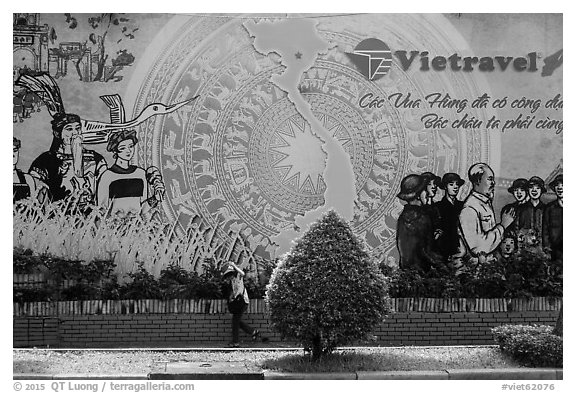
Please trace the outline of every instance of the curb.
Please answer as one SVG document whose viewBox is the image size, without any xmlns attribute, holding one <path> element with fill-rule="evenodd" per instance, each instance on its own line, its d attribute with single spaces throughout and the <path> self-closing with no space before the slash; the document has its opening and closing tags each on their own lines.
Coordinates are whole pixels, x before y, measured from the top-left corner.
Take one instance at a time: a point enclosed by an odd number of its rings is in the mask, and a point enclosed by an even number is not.
<svg viewBox="0 0 576 393">
<path fill-rule="evenodd" d="M 149 380 L 149 374 L 124 374 L 116 375 L 94 374 L 13 374 L 13 380 Z"/>
<path fill-rule="evenodd" d="M 212 374 L 183 373 L 174 374 L 168 373 L 151 373 L 144 379 L 155 380 L 261 380 L 265 379 L 262 373 L 232 373 L 216 375 Z"/>
<path fill-rule="evenodd" d="M 554 380 L 558 379 L 558 369 L 548 369 L 544 368 L 534 369 L 528 369 L 517 368 L 513 369 L 478 370 L 477 369 L 465 370 L 446 370 L 449 375 L 449 379 L 454 380 L 476 380 L 481 379 L 504 380 Z"/>
<path fill-rule="evenodd" d="M 264 371 L 264 380 L 324 380 L 328 379 L 341 380 L 347 379 L 358 380 L 563 380 L 563 369 L 519 369 L 470 369 L 427 371 L 360 371 L 353 373 L 285 373 Z"/>
<path fill-rule="evenodd" d="M 381 372 L 377 371 L 369 372 L 356 372 L 357 379 L 360 380 L 449 380 L 449 375 L 447 370 L 443 370 L 441 371 L 399 371 Z"/>
<path fill-rule="evenodd" d="M 53 375 L 43 374 L 13 374 L 13 380 L 50 380 L 55 379 Z"/>
<path fill-rule="evenodd" d="M 345 373 L 286 373 L 271 371 L 263 371 L 263 379 L 266 380 L 356 380 L 357 376 L 355 372 Z"/>
<path fill-rule="evenodd" d="M 344 373 L 285 373 L 265 370 L 261 372 L 218 374 L 207 374 L 183 372 L 153 372 L 146 374 L 129 374 L 113 375 L 91 374 L 13 374 L 13 380 L 220 380 L 224 379 L 245 380 L 563 380 L 563 369 L 526 369 L 519 368 L 515 369 L 462 369 L 419 371 L 363 371 Z"/>
</svg>

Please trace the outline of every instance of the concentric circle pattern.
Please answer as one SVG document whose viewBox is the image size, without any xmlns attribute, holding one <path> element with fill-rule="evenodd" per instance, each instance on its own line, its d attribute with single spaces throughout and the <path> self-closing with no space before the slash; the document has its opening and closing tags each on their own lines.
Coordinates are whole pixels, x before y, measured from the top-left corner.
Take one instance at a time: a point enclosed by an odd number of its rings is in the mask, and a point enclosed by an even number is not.
<svg viewBox="0 0 576 393">
<path fill-rule="evenodd" d="M 273 84 L 271 77 L 284 71 L 275 55 L 265 56 L 256 51 L 241 19 L 192 17 L 174 32 L 171 46 L 158 55 L 141 84 L 135 111 L 153 101 L 174 102 L 198 94 L 202 95 L 193 105 L 163 118 L 151 119 L 140 130 L 143 139 L 139 159 L 160 166 L 168 192 L 163 208 L 170 220 L 178 220 L 185 227 L 194 217 L 199 216 L 218 230 L 219 237 L 242 231 L 253 247 L 268 256 L 276 251 L 269 239 L 294 226 L 296 217 L 324 204 L 326 154 L 319 139 L 282 90 Z M 385 99 L 393 94 L 410 92 L 412 99 L 423 99 L 431 91 L 443 90 L 472 96 L 478 88 L 453 76 L 435 77 L 418 73 L 406 74 L 394 63 L 387 75 L 376 82 L 367 80 L 344 55 L 367 36 L 350 32 L 363 31 L 360 20 L 350 18 L 345 29 L 335 22 L 318 25 L 319 35 L 331 44 L 329 52 L 320 56 L 315 65 L 302 76 L 298 89 L 309 105 L 314 115 L 343 147 L 350 157 L 355 175 L 357 197 L 353 225 L 373 253 L 383 258 L 394 254 L 396 220 L 402 208 L 396 196 L 402 177 L 409 173 L 430 170 L 440 173 L 451 171 L 462 173 L 474 161 L 487 158 L 488 135 L 482 130 L 464 133 L 453 130 L 431 131 L 423 128 L 419 118 L 428 111 L 423 108 L 396 107 L 393 100 Z M 405 29 L 404 35 L 383 29 L 373 33 L 392 47 L 412 45 L 417 30 Z M 431 33 L 427 40 L 431 48 L 444 52 L 449 43 Z M 382 103 L 377 107 L 366 108 L 359 105 L 360 99 L 368 94 Z"/>
</svg>

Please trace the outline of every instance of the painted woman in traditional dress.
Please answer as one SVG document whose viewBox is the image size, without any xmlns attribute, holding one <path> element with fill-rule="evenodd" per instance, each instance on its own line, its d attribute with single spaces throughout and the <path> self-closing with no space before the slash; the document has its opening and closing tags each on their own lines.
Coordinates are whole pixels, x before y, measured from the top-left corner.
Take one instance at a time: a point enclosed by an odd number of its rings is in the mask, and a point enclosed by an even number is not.
<svg viewBox="0 0 576 393">
<path fill-rule="evenodd" d="M 97 191 L 97 200 L 98 206 L 105 208 L 112 214 L 137 214 L 144 213 L 161 201 L 164 193 L 164 186 L 157 168 L 151 166 L 146 172 L 143 168 L 130 164 L 135 152 L 135 146 L 138 141 L 135 130 L 122 130 L 111 135 L 106 149 L 114 154 L 115 163 L 103 173 L 98 182 Z"/>
</svg>

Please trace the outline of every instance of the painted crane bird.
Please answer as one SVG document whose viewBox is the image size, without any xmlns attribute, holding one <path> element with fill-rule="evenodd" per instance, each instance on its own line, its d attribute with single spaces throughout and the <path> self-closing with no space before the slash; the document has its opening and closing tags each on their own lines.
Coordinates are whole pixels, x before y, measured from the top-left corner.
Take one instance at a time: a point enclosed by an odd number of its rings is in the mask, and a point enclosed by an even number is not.
<svg viewBox="0 0 576 393">
<path fill-rule="evenodd" d="M 82 144 L 95 144 L 106 143 L 111 133 L 122 129 L 133 128 L 153 116 L 169 114 L 190 103 L 197 99 L 199 95 L 181 102 L 170 105 L 166 105 L 162 103 L 152 103 L 147 106 L 132 120 L 126 121 L 124 109 L 120 96 L 116 94 L 100 96 L 110 109 L 111 119 L 111 123 L 81 119 L 82 133 Z M 65 112 L 59 87 L 53 78 L 47 73 L 39 73 L 34 75 L 26 74 L 21 75 L 15 82 L 16 85 L 27 88 L 31 91 L 38 92 L 52 117 L 62 116 Z"/>
</svg>

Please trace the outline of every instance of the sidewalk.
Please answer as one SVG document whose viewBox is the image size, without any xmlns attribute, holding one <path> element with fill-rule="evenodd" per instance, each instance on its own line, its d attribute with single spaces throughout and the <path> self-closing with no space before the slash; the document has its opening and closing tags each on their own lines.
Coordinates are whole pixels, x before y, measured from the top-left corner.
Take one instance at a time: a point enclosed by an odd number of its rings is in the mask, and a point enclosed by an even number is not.
<svg viewBox="0 0 576 393">
<path fill-rule="evenodd" d="M 51 374 L 13 374 L 13 380 L 563 380 L 563 370 L 551 368 L 509 368 L 487 369 L 455 369 L 433 370 L 397 371 L 364 371 L 333 373 L 295 373 L 264 370 L 257 366 L 238 361 L 214 362 L 167 361 L 156 363 L 147 373 L 135 374 L 94 374 L 90 373 L 78 374 L 69 373 Z M 302 348 L 290 347 L 272 348 L 268 347 L 254 346 L 255 347 L 231 348 L 212 347 L 190 348 L 146 348 L 147 351 L 196 351 L 200 352 L 267 351 L 302 351 Z M 134 348 L 122 349 L 80 349 L 82 351 L 119 351 L 134 350 Z M 59 351 L 66 351 L 66 349 L 53 349 Z M 37 351 L 42 349 L 32 349 Z M 79 349 L 70 349 L 75 351 Z"/>
</svg>

